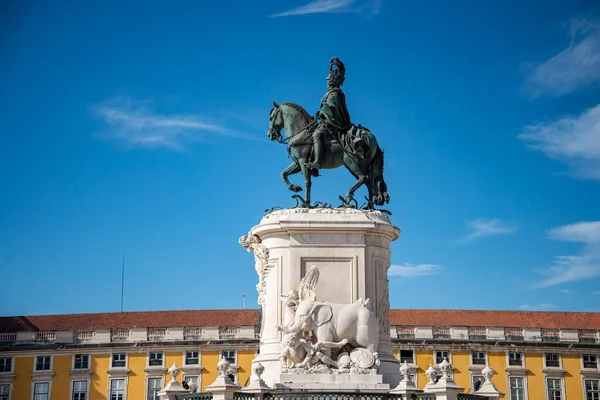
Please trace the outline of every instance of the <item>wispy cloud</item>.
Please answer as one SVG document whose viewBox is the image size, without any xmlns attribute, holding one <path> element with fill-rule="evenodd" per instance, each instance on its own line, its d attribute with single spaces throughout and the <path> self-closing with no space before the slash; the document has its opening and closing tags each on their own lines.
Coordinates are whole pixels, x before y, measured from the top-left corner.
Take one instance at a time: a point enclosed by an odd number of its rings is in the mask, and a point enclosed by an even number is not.
<svg viewBox="0 0 600 400">
<path fill-rule="evenodd" d="M 596 291 L 591 294 L 595 295 L 600 295 L 600 291 Z"/>
<path fill-rule="evenodd" d="M 555 306 L 552 304 L 541 303 L 541 304 L 534 305 L 526 304 L 520 305 L 519 309 L 526 311 L 549 311 L 555 309 Z"/>
<path fill-rule="evenodd" d="M 419 277 L 423 276 L 436 275 L 440 273 L 443 269 L 443 267 L 439 265 L 429 264 L 425 264 L 413 265 L 406 263 L 403 265 L 393 265 L 389 268 L 388 275 L 391 276 L 400 276 L 409 278 L 412 277 Z"/>
<path fill-rule="evenodd" d="M 594 107 L 586 110 L 577 116 L 565 116 L 555 121 L 547 123 L 541 123 L 525 127 L 524 132 L 518 137 L 525 141 L 530 148 L 544 153 L 547 157 L 559 160 L 570 166 L 574 176 L 583 179 L 600 180 L 600 103 Z"/>
<path fill-rule="evenodd" d="M 540 273 L 546 277 L 532 286 L 538 288 L 547 287 L 570 282 L 594 279 L 600 277 L 600 221 L 595 221 L 591 222 L 582 222 L 563 226 L 553 229 L 548 232 L 548 236 L 552 239 L 580 243 L 584 246 L 577 255 L 557 256 L 552 266 L 547 268 L 535 270 L 536 272 Z"/>
<path fill-rule="evenodd" d="M 566 289 L 560 289 L 560 292 L 567 294 L 572 293 L 572 290 Z"/>
<path fill-rule="evenodd" d="M 487 219 L 481 218 L 472 221 L 468 221 L 466 225 L 471 231 L 468 235 L 461 239 L 461 242 L 467 242 L 486 237 L 496 235 L 512 234 L 518 231 L 518 226 L 513 223 L 504 222 L 498 219 Z"/>
<path fill-rule="evenodd" d="M 368 11 L 372 14 L 376 14 L 380 13 L 382 0 L 358 1 L 360 0 L 314 0 L 309 3 L 292 9 L 274 14 L 269 17 L 274 18 L 289 16 L 295 16 L 312 14 L 335 13 L 362 12 Z"/>
<path fill-rule="evenodd" d="M 107 140 L 116 141 L 131 147 L 158 148 L 168 148 L 176 150 L 181 150 L 191 143 L 200 141 L 207 135 L 214 135 L 244 137 L 236 134 L 222 126 L 210 122 L 197 116 L 173 113 L 160 113 L 155 111 L 155 104 L 151 101 L 138 101 L 123 97 L 118 97 L 99 104 L 93 107 L 93 112 L 106 123 L 105 129 L 101 132 L 101 137 Z"/>
<path fill-rule="evenodd" d="M 572 19 L 569 23 L 570 42 L 567 47 L 552 57 L 543 62 L 531 65 L 528 75 L 526 87 L 532 96 L 549 95 L 557 96 L 564 95 L 600 82 L 600 18 L 594 17 Z"/>
</svg>

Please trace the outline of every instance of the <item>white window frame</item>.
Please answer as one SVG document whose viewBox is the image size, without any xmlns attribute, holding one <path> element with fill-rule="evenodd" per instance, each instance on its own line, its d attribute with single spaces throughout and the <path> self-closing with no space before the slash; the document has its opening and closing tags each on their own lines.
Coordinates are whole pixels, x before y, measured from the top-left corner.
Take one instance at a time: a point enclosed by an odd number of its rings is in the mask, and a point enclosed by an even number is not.
<svg viewBox="0 0 600 400">
<path fill-rule="evenodd" d="M 522 351 L 507 351 L 506 354 L 506 366 L 509 368 L 525 368 L 526 366 L 526 361 L 525 353 Z M 521 357 L 522 365 L 511 365 L 510 362 L 510 353 L 520 353 Z M 544 359 L 545 361 L 545 356 Z"/>
<path fill-rule="evenodd" d="M 184 350 L 183 353 L 183 366 L 198 366 L 198 368 L 201 364 L 201 354 L 200 350 L 196 349 L 191 349 L 187 350 Z M 187 352 L 197 352 L 198 354 L 198 363 L 196 364 L 188 364 L 187 361 Z"/>
<path fill-rule="evenodd" d="M 111 393 L 112 381 L 115 380 L 124 380 L 124 395 L 123 400 L 127 400 L 128 384 L 128 377 L 122 376 L 118 376 L 120 377 L 109 377 L 108 382 L 108 389 L 107 393 L 108 393 L 107 399 L 110 400 L 111 398 Z M 121 367 L 116 367 L 119 368 Z"/>
<path fill-rule="evenodd" d="M 160 381 L 161 391 L 164 387 L 164 376 L 160 375 L 151 375 L 146 377 L 145 386 L 145 393 L 144 400 L 146 400 L 148 399 L 149 389 L 149 380 L 152 379 L 160 379 Z"/>
<path fill-rule="evenodd" d="M 597 354 L 589 353 L 582 353 L 581 356 L 581 369 L 584 369 L 590 371 L 596 371 L 600 369 L 599 358 Z M 584 362 L 584 356 L 592 356 L 596 357 L 596 368 L 593 368 L 585 367 Z"/>
<path fill-rule="evenodd" d="M 482 368 L 486 366 L 484 365 L 488 365 L 488 352 L 486 351 L 479 351 L 475 350 L 474 352 L 472 349 L 471 354 L 471 366 L 481 366 Z M 484 355 L 484 364 L 475 364 L 473 361 L 473 353 L 483 353 Z"/>
<path fill-rule="evenodd" d="M 89 353 L 75 353 L 77 354 L 73 354 L 72 361 L 72 370 L 75 371 L 85 371 L 90 369 L 91 359 L 91 357 Z M 75 363 L 75 359 L 77 355 L 82 356 L 87 356 L 87 364 L 88 364 L 86 368 L 76 368 Z M 111 359 L 111 366 L 112 364 L 112 357 Z"/>
<path fill-rule="evenodd" d="M 128 354 L 127 352 L 111 352 L 110 357 L 110 365 L 109 369 L 113 369 L 118 368 L 122 369 L 124 368 L 128 368 L 128 363 L 129 359 Z M 117 367 L 113 366 L 113 356 L 117 354 L 125 354 L 125 366 L 123 367 Z M 119 378 L 114 378 L 117 379 Z"/>
<path fill-rule="evenodd" d="M 414 349 L 399 349 L 398 352 L 398 359 L 402 365 L 403 363 L 401 353 L 403 351 L 412 351 L 412 360 L 409 362 L 407 363 L 412 364 L 416 364 L 415 359 L 416 354 Z"/>
<path fill-rule="evenodd" d="M 2 374 L 12 374 L 14 373 L 15 361 L 15 357 L 11 356 L 2 356 L 0 359 L 10 359 L 11 365 L 11 369 L 8 371 L 0 371 L 0 376 L 2 376 Z"/>
<path fill-rule="evenodd" d="M 544 368 L 562 368 L 562 357 L 561 353 L 548 352 L 544 352 Z M 558 356 L 558 366 L 548 366 L 547 364 L 547 360 L 546 355 L 548 354 L 557 354 Z"/>
<path fill-rule="evenodd" d="M 594 378 L 587 378 L 584 376 L 582 380 L 583 387 L 583 391 L 584 399 L 587 399 L 587 393 L 586 388 L 585 381 L 595 381 L 598 383 L 599 391 L 599 398 L 600 396 L 600 377 Z"/>
<path fill-rule="evenodd" d="M 565 397 L 564 379 L 559 377 L 551 376 L 550 377 L 546 376 L 544 377 L 545 395 L 547 400 L 551 400 L 549 396 L 549 391 L 548 380 L 559 380 L 560 382 L 560 396 L 561 400 L 567 400 Z"/>
<path fill-rule="evenodd" d="M 507 382 L 508 400 L 517 400 L 512 398 L 512 395 L 510 381 L 511 378 L 522 379 L 523 383 L 524 400 L 528 400 L 528 386 L 527 377 L 525 374 L 521 375 L 515 375 L 507 374 Z"/>
<path fill-rule="evenodd" d="M 147 354 L 147 367 L 152 368 L 160 368 L 165 366 L 165 356 L 166 356 L 164 351 L 149 351 Z M 161 354 L 161 364 L 159 365 L 150 365 L 151 358 L 151 354 L 156 354 L 159 353 Z"/>
<path fill-rule="evenodd" d="M 34 365 L 33 372 L 49 373 L 53 371 L 53 364 L 54 358 L 52 354 L 42 354 L 40 355 L 36 355 L 34 358 Z M 46 370 L 38 370 L 37 367 L 37 363 L 38 357 L 50 357 L 50 368 Z"/>
<path fill-rule="evenodd" d="M 448 349 L 449 350 L 441 349 L 437 349 L 433 351 L 433 355 L 434 365 L 438 366 L 439 364 L 437 361 L 437 353 L 438 351 L 443 352 L 447 352 L 448 354 L 448 358 L 447 356 L 448 362 L 452 364 L 452 351 Z M 442 360 L 443 362 L 443 358 L 442 356 Z"/>
<path fill-rule="evenodd" d="M 12 400 L 13 384 L 14 383 L 8 382 L 0 382 L 0 386 L 8 386 L 8 400 Z"/>
<path fill-rule="evenodd" d="M 48 383 L 48 400 L 50 400 L 50 398 L 52 390 L 52 380 L 33 380 L 31 384 L 31 398 L 32 400 L 34 399 L 35 391 L 35 385 L 38 384 L 44 383 Z"/>
<path fill-rule="evenodd" d="M 90 400 L 90 383 L 91 383 L 89 378 L 84 379 L 72 378 L 71 381 L 70 386 L 71 384 L 70 395 L 69 400 L 73 400 L 74 390 L 74 382 L 86 381 L 86 400 Z"/>
<path fill-rule="evenodd" d="M 237 349 L 225 348 L 226 349 L 221 349 L 220 354 L 221 355 L 220 359 L 224 358 L 223 357 L 223 352 L 228 351 L 232 351 L 234 352 L 234 356 L 235 362 L 232 364 L 238 365 L 237 363 L 238 357 L 238 353 Z"/>
</svg>

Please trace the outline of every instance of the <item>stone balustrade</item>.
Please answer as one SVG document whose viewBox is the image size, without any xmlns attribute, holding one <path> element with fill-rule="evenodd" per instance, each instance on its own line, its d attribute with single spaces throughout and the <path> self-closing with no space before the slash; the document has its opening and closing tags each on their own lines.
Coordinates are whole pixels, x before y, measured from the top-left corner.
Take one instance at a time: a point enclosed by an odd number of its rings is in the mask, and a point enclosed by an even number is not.
<svg viewBox="0 0 600 400">
<path fill-rule="evenodd" d="M 70 343 L 77 344 L 135 342 L 188 341 L 250 339 L 256 339 L 258 335 L 255 326 L 215 326 L 211 327 L 133 328 L 96 329 L 86 330 L 4 333 L 0 334 L 0 346 L 5 345 L 24 343 Z M 402 326 L 392 326 L 390 333 L 391 338 L 403 341 L 422 340 L 426 339 L 433 342 L 468 341 L 485 341 L 563 343 L 600 344 L 600 335 L 598 330 L 582 329 L 559 329 L 499 327 L 409 326 Z"/>
</svg>

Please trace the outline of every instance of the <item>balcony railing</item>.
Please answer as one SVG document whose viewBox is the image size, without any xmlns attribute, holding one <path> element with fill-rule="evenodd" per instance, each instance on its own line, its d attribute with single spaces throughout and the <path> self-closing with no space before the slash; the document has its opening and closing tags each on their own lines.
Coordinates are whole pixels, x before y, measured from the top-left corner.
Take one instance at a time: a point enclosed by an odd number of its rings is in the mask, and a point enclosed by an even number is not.
<svg viewBox="0 0 600 400">
<path fill-rule="evenodd" d="M 88 343 L 92 341 L 95 335 L 94 331 L 92 330 L 80 330 L 74 332 L 74 338 L 76 343 Z"/>
<path fill-rule="evenodd" d="M 149 328 L 148 331 L 148 340 L 151 341 L 161 341 L 165 339 L 167 335 L 167 329 L 165 328 Z"/>
<path fill-rule="evenodd" d="M 397 326 L 396 329 L 397 338 L 400 339 L 414 339 L 415 337 L 415 328 L 411 326 Z"/>
<path fill-rule="evenodd" d="M 184 339 L 187 340 L 198 340 L 202 339 L 204 331 L 203 328 L 197 327 L 187 327 L 185 328 L 184 329 Z"/>
<path fill-rule="evenodd" d="M 54 332 L 36 332 L 36 336 L 35 338 L 36 342 L 51 342 L 56 340 L 56 333 Z"/>
<path fill-rule="evenodd" d="M 450 332 L 450 328 L 448 327 L 433 327 L 433 339 L 441 339 L 446 340 L 451 338 Z"/>
<path fill-rule="evenodd" d="M 130 330 L 128 329 L 113 329 L 111 332 L 111 341 L 114 342 L 124 342 L 129 341 L 130 334 Z"/>
<path fill-rule="evenodd" d="M 17 337 L 17 334 L 15 333 L 4 333 L 0 334 L 0 343 L 6 343 L 15 342 Z"/>
<path fill-rule="evenodd" d="M 483 327 L 469 327 L 468 332 L 470 341 L 471 340 L 486 340 L 487 338 L 487 328 Z"/>
<path fill-rule="evenodd" d="M 579 333 L 579 342 L 582 343 L 594 344 L 597 343 L 597 331 L 593 330 L 579 330 L 578 335 Z"/>
<path fill-rule="evenodd" d="M 222 339 L 229 339 L 236 338 L 239 332 L 239 327 L 220 327 L 219 330 L 219 338 Z"/>
</svg>

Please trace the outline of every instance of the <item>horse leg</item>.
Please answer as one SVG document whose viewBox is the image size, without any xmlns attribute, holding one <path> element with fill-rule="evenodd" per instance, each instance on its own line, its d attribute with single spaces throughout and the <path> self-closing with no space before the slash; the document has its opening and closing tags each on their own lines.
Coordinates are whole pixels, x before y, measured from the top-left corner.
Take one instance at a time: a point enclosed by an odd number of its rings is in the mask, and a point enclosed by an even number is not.
<svg viewBox="0 0 600 400">
<path fill-rule="evenodd" d="M 293 161 L 291 165 L 286 168 L 281 174 L 281 176 L 285 183 L 288 189 L 294 192 L 298 192 L 303 190 L 302 189 L 301 187 L 295 184 L 293 184 L 289 181 L 288 176 L 291 175 L 295 174 L 301 171 L 300 163 L 296 161 Z"/>
<path fill-rule="evenodd" d="M 369 181 L 368 175 L 365 173 L 365 169 L 360 165 L 361 163 L 356 160 L 352 159 L 347 155 L 344 159 L 346 166 L 357 179 L 357 182 L 347 191 L 346 196 L 343 200 L 346 205 L 350 205 L 350 203 L 354 198 L 354 194 L 356 190 Z M 369 188 L 369 203 L 371 200 L 371 188 Z"/>
<path fill-rule="evenodd" d="M 304 179 L 306 191 L 306 196 L 305 200 L 308 205 L 309 208 L 310 206 L 311 188 L 311 181 L 310 170 L 308 166 L 306 164 L 305 160 L 301 160 L 299 163 Z"/>
</svg>

